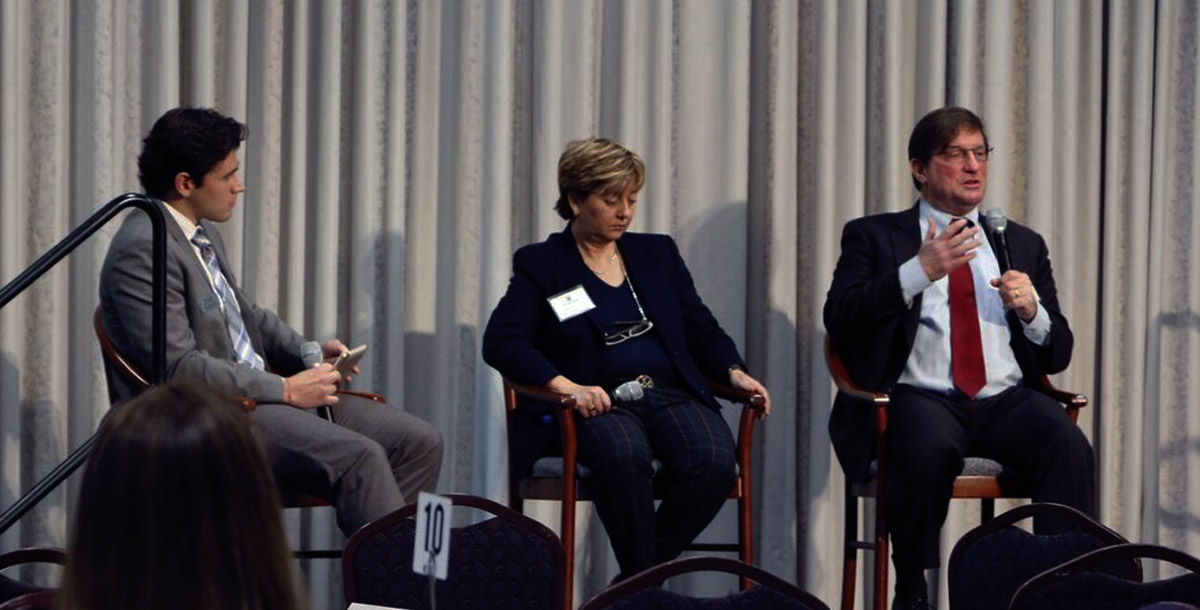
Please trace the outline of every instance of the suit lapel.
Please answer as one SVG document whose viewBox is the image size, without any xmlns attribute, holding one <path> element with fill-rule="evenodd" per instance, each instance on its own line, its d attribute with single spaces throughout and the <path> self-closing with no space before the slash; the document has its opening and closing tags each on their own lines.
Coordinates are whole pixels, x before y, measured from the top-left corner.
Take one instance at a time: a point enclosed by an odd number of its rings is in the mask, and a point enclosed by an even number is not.
<svg viewBox="0 0 1200 610">
<path fill-rule="evenodd" d="M 233 357 L 233 344 L 226 327 L 223 316 L 217 303 L 218 298 L 208 278 L 207 272 L 189 239 L 169 211 L 163 210 L 168 219 L 166 227 L 169 240 L 168 249 L 173 251 L 186 275 L 182 280 L 187 291 L 186 298 L 196 317 L 191 325 L 197 344 L 216 357 Z M 198 324 L 214 330 L 205 333 Z M 205 230 L 211 234 L 213 227 L 206 225 Z M 211 306 L 206 305 L 206 300 L 211 300 Z M 160 205 L 167 206 L 165 202 L 160 201 Z"/>
<path fill-rule="evenodd" d="M 168 234 L 179 250 L 179 255 L 183 259 L 191 277 L 203 279 L 202 285 L 211 295 L 216 296 L 215 292 L 208 280 L 208 272 L 200 258 L 197 254 L 188 236 L 183 231 L 169 211 L 164 210 L 170 222 L 166 222 Z M 214 248 L 218 248 L 218 260 L 224 273 L 224 266 L 221 261 L 222 255 L 218 246 L 219 238 L 213 240 Z M 205 231 L 210 235 L 215 234 L 215 228 L 205 221 L 200 221 L 205 227 Z M 161 202 L 162 206 L 167 206 L 166 202 Z"/>
<path fill-rule="evenodd" d="M 206 232 L 213 244 L 217 259 L 218 265 L 220 269 L 231 289 L 235 291 L 236 281 L 228 266 L 227 257 L 223 242 L 223 237 L 218 233 L 218 229 L 213 222 L 205 220 L 202 223 Z"/>
<path fill-rule="evenodd" d="M 657 314 L 662 312 L 659 301 L 660 292 L 655 289 L 657 284 L 649 279 L 645 253 L 638 246 L 642 244 L 633 239 L 628 239 L 623 236 L 618 242 L 618 246 L 626 263 L 626 272 L 638 295 L 641 304 L 646 313 L 647 318 L 654 320 Z"/>
<path fill-rule="evenodd" d="M 1010 310 L 1005 312 L 1005 318 L 1009 327 L 1011 337 L 1010 344 L 1016 353 L 1020 351 L 1019 344 L 1024 341 L 1023 327 L 1015 311 Z M 1009 261 L 1012 269 L 1021 270 L 1026 268 L 1015 254 L 1020 251 L 1020 247 L 1014 247 L 1012 231 L 1007 231 L 1006 236 L 1009 248 Z M 993 232 L 987 227 L 985 233 L 993 253 L 998 252 Z"/>
<path fill-rule="evenodd" d="M 895 227 L 892 235 L 893 263 L 896 268 L 918 254 L 922 238 L 920 228 L 919 201 L 910 208 L 895 215 Z M 914 343 L 922 305 L 922 295 L 918 294 L 914 297 L 912 305 L 905 319 L 905 329 L 907 345 L 910 349 Z"/>
<path fill-rule="evenodd" d="M 200 274 L 196 277 L 206 277 L 206 273 L 202 264 L 195 252 L 188 236 L 184 234 L 178 223 L 168 210 L 163 210 L 168 219 L 166 226 L 168 234 L 171 240 L 178 249 L 181 257 L 190 270 L 191 274 Z M 164 202 L 159 203 L 165 207 L 169 205 Z"/>
<path fill-rule="evenodd" d="M 555 261 L 555 273 L 559 290 L 566 290 L 578 285 L 583 287 L 585 278 L 593 273 L 583 260 L 570 229 L 569 222 L 567 226 L 558 236 L 558 255 Z M 601 324 L 595 317 L 597 309 L 593 308 L 582 314 L 599 336 L 603 338 L 603 329 Z M 589 293 L 589 298 L 593 297 Z"/>
<path fill-rule="evenodd" d="M 266 360 L 266 356 L 263 347 L 263 339 L 255 318 L 251 314 L 252 304 L 248 303 L 241 293 L 236 277 L 228 267 L 227 256 L 223 241 L 214 222 L 202 221 L 205 226 L 205 230 L 212 240 L 217 257 L 218 265 L 226 281 L 236 300 L 242 322 L 258 355 Z"/>
<path fill-rule="evenodd" d="M 919 221 L 919 206 L 915 203 L 911 208 L 895 215 L 896 231 L 893 235 L 892 241 L 894 261 L 897 266 L 918 254 L 921 241 L 921 235 Z"/>
<path fill-rule="evenodd" d="M 982 213 L 980 216 L 981 223 L 980 221 L 981 228 L 990 247 L 993 253 L 998 253 L 994 232 L 989 224 L 983 220 Z M 997 256 L 997 261 L 999 260 Z"/>
</svg>

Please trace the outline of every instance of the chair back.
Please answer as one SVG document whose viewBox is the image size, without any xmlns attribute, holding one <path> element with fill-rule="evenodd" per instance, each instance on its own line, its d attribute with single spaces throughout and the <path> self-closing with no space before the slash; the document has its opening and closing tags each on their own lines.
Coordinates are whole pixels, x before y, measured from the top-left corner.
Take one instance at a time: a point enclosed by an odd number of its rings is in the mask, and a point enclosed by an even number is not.
<svg viewBox="0 0 1200 610">
<path fill-rule="evenodd" d="M 948 563 L 948 586 L 950 609 L 955 610 L 1006 610 L 1019 586 L 1040 572 L 1101 547 L 1129 542 L 1121 536 L 1078 510 L 1060 504 L 1036 503 L 1017 507 L 969 531 L 955 544 Z M 1063 524 L 1073 524 L 1077 529 L 1054 535 L 1035 535 L 1013 524 L 1028 518 L 1052 518 Z M 1118 577 L 1134 580 L 1141 580 L 1140 564 L 1134 559 L 1105 566 L 1106 570 Z"/>
<path fill-rule="evenodd" d="M 53 610 L 56 596 L 56 591 L 52 590 L 41 590 L 18 596 L 0 604 L 0 610 Z"/>
<path fill-rule="evenodd" d="M 100 346 L 105 369 L 106 384 L 108 389 L 110 404 L 116 404 L 119 400 L 118 384 L 122 384 L 138 393 L 151 387 L 147 377 L 131 362 L 120 353 L 112 342 L 104 325 L 102 308 L 98 305 L 93 316 L 93 327 Z"/>
<path fill-rule="evenodd" d="M 451 530 L 448 578 L 433 583 L 437 609 L 448 610 L 471 608 L 563 610 L 563 591 L 565 576 L 563 546 L 555 534 L 540 523 L 493 501 L 473 496 L 452 494 L 448 496 L 454 505 L 474 508 L 492 514 L 494 518 Z M 415 539 L 416 505 L 412 504 L 393 512 L 363 527 L 348 540 L 343 556 L 345 601 L 417 610 L 430 608 L 430 580 L 411 571 Z"/>
<path fill-rule="evenodd" d="M 131 361 L 118 351 L 108 335 L 103 323 L 102 309 L 97 306 L 93 318 L 93 324 L 105 366 L 106 380 L 109 392 L 110 403 L 115 404 L 119 401 L 118 383 L 122 383 L 136 394 L 149 389 L 151 385 L 146 376 Z M 253 411 L 257 406 L 256 402 L 246 397 L 237 397 L 237 400 L 247 412 Z M 355 392 L 339 391 L 339 393 L 355 394 L 382 402 L 382 397 L 375 395 Z"/>
<path fill-rule="evenodd" d="M 679 559 L 658 565 L 606 589 L 583 605 L 579 610 L 650 610 L 662 608 L 680 609 L 747 608 L 769 608 L 781 610 L 829 610 L 825 604 L 810 594 L 755 566 L 728 558 L 707 556 Z M 665 579 L 682 574 L 702 571 L 732 574 L 754 582 L 755 586 L 731 593 L 723 598 L 695 598 L 668 591 L 659 586 Z"/>
<path fill-rule="evenodd" d="M 66 561 L 66 554 L 62 549 L 38 547 L 34 548 L 19 549 L 0 555 L 0 570 L 25 564 L 42 563 L 65 565 Z M 18 599 L 28 597 L 33 601 L 33 594 L 44 593 L 52 593 L 41 587 L 3 576 L 0 577 L 0 608 L 7 610 L 10 602 L 14 602 Z M 19 606 L 12 606 L 18 608 L 35 608 L 40 606 Z"/>
<path fill-rule="evenodd" d="M 851 388 L 855 387 L 848 372 L 829 335 L 826 335 L 824 341 L 824 352 L 827 368 L 830 373 L 832 378 L 840 389 Z"/>
<path fill-rule="evenodd" d="M 1177 602 L 1196 605 L 1200 603 L 1200 559 L 1169 548 L 1147 544 L 1119 544 L 1098 549 L 1046 570 L 1035 576 L 1019 588 L 1013 598 L 1009 610 L 1120 610 L 1139 607 L 1158 602 Z M 1105 568 L 1115 562 L 1126 562 L 1141 558 L 1150 558 L 1174 564 L 1188 571 L 1175 577 L 1152 582 L 1142 582 L 1115 575 Z"/>
</svg>

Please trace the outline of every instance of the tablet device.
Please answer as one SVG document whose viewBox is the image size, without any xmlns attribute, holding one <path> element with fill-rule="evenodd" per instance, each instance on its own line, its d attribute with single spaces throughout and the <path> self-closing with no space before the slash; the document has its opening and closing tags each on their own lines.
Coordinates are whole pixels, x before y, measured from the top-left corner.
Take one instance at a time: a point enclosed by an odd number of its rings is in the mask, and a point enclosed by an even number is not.
<svg viewBox="0 0 1200 610">
<path fill-rule="evenodd" d="M 364 344 L 348 351 L 334 360 L 332 364 L 337 371 L 343 376 L 349 375 L 353 375 L 353 368 L 357 366 L 368 349 L 367 345 Z"/>
</svg>

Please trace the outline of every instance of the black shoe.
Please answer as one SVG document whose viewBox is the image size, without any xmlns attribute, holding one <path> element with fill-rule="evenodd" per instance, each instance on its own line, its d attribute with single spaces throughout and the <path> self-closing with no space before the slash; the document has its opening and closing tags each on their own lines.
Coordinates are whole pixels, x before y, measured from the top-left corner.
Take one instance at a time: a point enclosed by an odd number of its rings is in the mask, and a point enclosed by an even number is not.
<svg viewBox="0 0 1200 610">
<path fill-rule="evenodd" d="M 905 599 L 900 597 L 895 598 L 891 606 L 891 610 L 932 610 L 927 598 L 923 596 Z"/>
</svg>

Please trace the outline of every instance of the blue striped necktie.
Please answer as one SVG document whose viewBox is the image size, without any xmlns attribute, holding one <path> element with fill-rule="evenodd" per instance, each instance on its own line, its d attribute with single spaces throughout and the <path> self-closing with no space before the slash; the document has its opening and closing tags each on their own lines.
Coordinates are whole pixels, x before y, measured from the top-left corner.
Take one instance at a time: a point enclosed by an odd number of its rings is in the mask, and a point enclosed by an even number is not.
<svg viewBox="0 0 1200 610">
<path fill-rule="evenodd" d="M 198 227 L 190 241 L 199 248 L 203 260 L 212 278 L 214 290 L 222 303 L 227 328 L 235 349 L 236 361 L 257 370 L 264 370 L 263 359 L 256 353 L 244 324 L 235 295 L 220 268 L 214 247 L 202 227 Z"/>
</svg>

